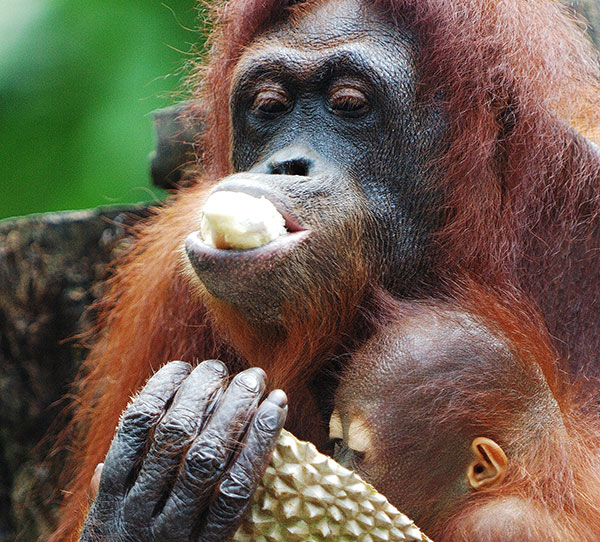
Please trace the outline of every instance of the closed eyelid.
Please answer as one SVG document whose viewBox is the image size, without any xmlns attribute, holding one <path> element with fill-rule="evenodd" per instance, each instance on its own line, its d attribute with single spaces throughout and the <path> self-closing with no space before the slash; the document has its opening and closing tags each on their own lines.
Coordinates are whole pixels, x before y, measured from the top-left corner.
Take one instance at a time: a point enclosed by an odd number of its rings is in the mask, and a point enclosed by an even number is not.
<svg viewBox="0 0 600 542">
<path fill-rule="evenodd" d="M 296 51 L 282 47 L 275 49 L 271 48 L 267 51 L 258 51 L 241 59 L 235 71 L 232 83 L 232 96 L 245 92 L 259 81 L 267 79 L 295 88 L 304 81 L 317 81 L 324 78 L 337 78 L 336 73 L 351 78 L 355 77 L 363 81 L 363 86 L 372 83 L 374 88 L 387 84 L 385 80 L 381 78 L 377 65 L 373 65 L 371 56 L 363 51 L 360 43 L 351 43 L 332 48 L 331 54 L 325 56 L 319 51 L 312 52 Z"/>
<path fill-rule="evenodd" d="M 357 452 L 366 452 L 372 449 L 372 435 L 365 420 L 362 416 L 356 416 L 351 421 L 348 430 L 348 447 Z"/>
</svg>

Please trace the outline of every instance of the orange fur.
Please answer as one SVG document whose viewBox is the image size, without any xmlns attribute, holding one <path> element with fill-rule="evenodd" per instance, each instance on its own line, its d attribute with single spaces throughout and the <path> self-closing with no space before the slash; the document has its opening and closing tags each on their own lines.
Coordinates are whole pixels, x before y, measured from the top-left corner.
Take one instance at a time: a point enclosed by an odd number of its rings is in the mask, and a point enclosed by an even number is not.
<svg viewBox="0 0 600 542">
<path fill-rule="evenodd" d="M 511 424 L 515 413 L 503 406 L 502 398 L 491 393 L 489 398 L 479 397 L 480 404 L 490 412 L 488 423 L 490 433 L 497 435 L 504 448 L 512 450 L 507 477 L 502 486 L 483 493 L 473 494 L 457 515 L 431 535 L 440 542 L 533 542 L 537 541 L 560 542 L 592 542 L 600 539 L 600 457 L 597 452 L 600 445 L 600 417 L 597 413 L 597 407 L 591 410 L 581 389 L 568 386 L 560 372 L 557 354 L 534 316 L 519 317 L 514 305 L 494 303 L 489 296 L 480 296 L 473 306 L 483 321 L 507 341 L 519 361 L 532 367 L 540 366 L 560 410 L 560 420 L 544 415 L 545 406 L 540 404 L 539 419 L 528 419 L 528 424 L 539 425 L 537 438 L 527 438 L 523 428 Z M 473 416 L 470 412 L 463 412 L 465 423 Z M 532 378 L 530 386 L 534 388 L 536 379 Z M 487 377 L 483 373 L 481 379 L 485 382 Z"/>
<path fill-rule="evenodd" d="M 360 400 L 370 394 L 380 399 L 366 408 L 367 422 L 378 437 L 371 453 L 393 473 L 388 461 L 403 461 L 394 454 L 396 445 L 406 454 L 416 453 L 420 460 L 415 471 L 391 474 L 384 483 L 401 485 L 420 526 L 435 542 L 593 542 L 600 539 L 600 415 L 590 409 L 581 390 L 567 386 L 560 372 L 558 355 L 539 323 L 539 317 L 518 299 L 499 299 L 470 283 L 461 300 L 399 301 L 384 293 L 378 293 L 382 307 L 386 307 L 385 317 L 380 320 L 376 346 L 361 350 L 343 376 L 343 393 L 337 408 L 345 401 Z M 448 469 L 455 474 L 463 468 L 462 440 L 469 442 L 477 436 L 492 438 L 508 455 L 507 475 L 502 485 L 490 489 L 461 493 L 448 493 Z M 472 359 L 456 359 L 457 364 L 446 363 L 441 371 L 433 369 L 426 378 L 418 372 L 418 381 L 411 380 L 411 363 L 424 364 L 436 359 L 436 350 L 444 360 L 458 343 L 465 344 L 475 340 L 483 341 Z M 393 417 L 407 413 L 389 408 L 394 402 L 393 391 L 408 394 L 408 421 Z M 426 331 L 431 338 L 426 355 L 412 347 Z M 498 346 L 485 347 L 487 341 L 498 342 L 511 353 L 502 357 Z M 393 367 L 398 367 L 398 375 L 381 380 Z M 473 322 L 485 327 L 486 333 L 473 326 Z M 365 474 L 369 480 L 370 464 L 366 466 Z M 383 344 L 386 352 L 377 358 Z M 382 383 L 390 389 L 376 389 Z M 409 431 L 421 426 L 422 432 Z M 429 447 L 437 452 L 428 454 Z"/>
<path fill-rule="evenodd" d="M 443 262 L 434 294 L 453 290 L 444 286 L 467 276 L 497 292 L 531 298 L 541 312 L 557 346 L 574 366 L 593 367 L 600 345 L 597 314 L 600 310 L 600 252 L 597 247 L 600 206 L 600 161 L 559 119 L 590 130 L 598 124 L 598 66 L 589 45 L 557 3 L 550 0 L 460 0 L 376 0 L 393 17 L 407 21 L 419 38 L 419 67 L 425 88 L 443 97 L 453 143 L 439 166 L 448 195 L 446 224 L 437 238 Z M 172 359 L 196 360 L 222 356 L 234 370 L 251 363 L 267 367 L 273 380 L 305 398 L 304 385 L 328 358 L 353 340 L 357 320 L 370 290 L 368 263 L 358 263 L 356 274 L 344 285 L 330 285 L 330 297 L 316 299 L 307 314 L 295 319 L 292 301 L 282 330 L 250 328 L 235 311 L 211 300 L 207 306 L 189 285 L 181 256 L 181 241 L 194 229 L 205 193 L 215 181 L 231 172 L 229 98 L 232 71 L 239 57 L 259 31 L 285 16 L 286 0 L 231 0 L 214 8 L 214 31 L 207 66 L 198 66 L 190 83 L 208 116 L 200 148 L 204 149 L 205 178 L 177 195 L 140 230 L 134 251 L 116 265 L 99 325 L 103 332 L 85 365 L 74 424 L 82 443 L 75 460 L 76 477 L 68 488 L 63 521 L 52 540 L 65 540 L 75 535 L 94 468 L 106 452 L 117 420 L 129 397 L 160 364 Z M 302 433 L 299 416 L 291 416 L 293 427 Z"/>
</svg>

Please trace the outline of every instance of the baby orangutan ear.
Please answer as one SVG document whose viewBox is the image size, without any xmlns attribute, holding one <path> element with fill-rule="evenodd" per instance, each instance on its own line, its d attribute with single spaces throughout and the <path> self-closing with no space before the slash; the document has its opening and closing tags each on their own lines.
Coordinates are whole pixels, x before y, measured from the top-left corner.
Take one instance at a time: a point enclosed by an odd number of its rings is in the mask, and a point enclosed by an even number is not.
<svg viewBox="0 0 600 542">
<path fill-rule="evenodd" d="M 471 449 L 474 455 L 474 459 L 468 466 L 466 475 L 469 486 L 475 490 L 494 488 L 502 484 L 506 475 L 508 461 L 506 455 L 500 446 L 491 439 L 483 437 L 476 437 L 471 444 Z"/>
</svg>

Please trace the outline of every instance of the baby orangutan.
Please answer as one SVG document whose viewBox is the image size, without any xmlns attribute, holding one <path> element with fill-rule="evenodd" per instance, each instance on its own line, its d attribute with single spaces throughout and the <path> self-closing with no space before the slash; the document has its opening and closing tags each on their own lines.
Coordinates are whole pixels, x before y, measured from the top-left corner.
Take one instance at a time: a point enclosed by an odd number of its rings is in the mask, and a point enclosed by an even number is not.
<svg viewBox="0 0 600 542">
<path fill-rule="evenodd" d="M 600 540 L 600 456 L 598 422 L 574 403 L 570 394 L 558 388 L 553 350 L 533 334 L 526 337 L 513 327 L 503 324 L 506 312 L 492 303 L 478 316 L 444 305 L 402 304 L 393 311 L 400 315 L 384 326 L 354 355 L 339 386 L 330 423 L 330 437 L 335 440 L 335 457 L 340 463 L 359 472 L 436 542 L 575 542 Z"/>
</svg>

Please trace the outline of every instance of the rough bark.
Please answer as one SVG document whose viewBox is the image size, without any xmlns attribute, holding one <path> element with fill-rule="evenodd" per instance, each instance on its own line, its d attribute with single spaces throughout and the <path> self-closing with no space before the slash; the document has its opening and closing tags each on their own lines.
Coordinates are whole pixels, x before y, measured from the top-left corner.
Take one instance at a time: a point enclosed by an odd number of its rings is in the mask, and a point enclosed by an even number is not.
<svg viewBox="0 0 600 542">
<path fill-rule="evenodd" d="M 108 263 L 127 242 L 127 228 L 123 227 L 146 213 L 141 207 L 121 208 L 76 212 L 54 213 L 0 221 L 0 541 L 17 540 L 34 540 L 53 523 L 53 510 L 46 502 L 50 496 L 47 490 L 56 486 L 56 477 L 61 461 L 53 461 L 54 471 L 45 460 L 53 444 L 52 437 L 41 438 L 64 424 L 59 415 L 69 401 L 63 398 L 68 392 L 85 352 L 74 337 L 89 328 L 95 316 L 88 306 L 102 293 L 101 282 L 108 274 Z"/>
</svg>

